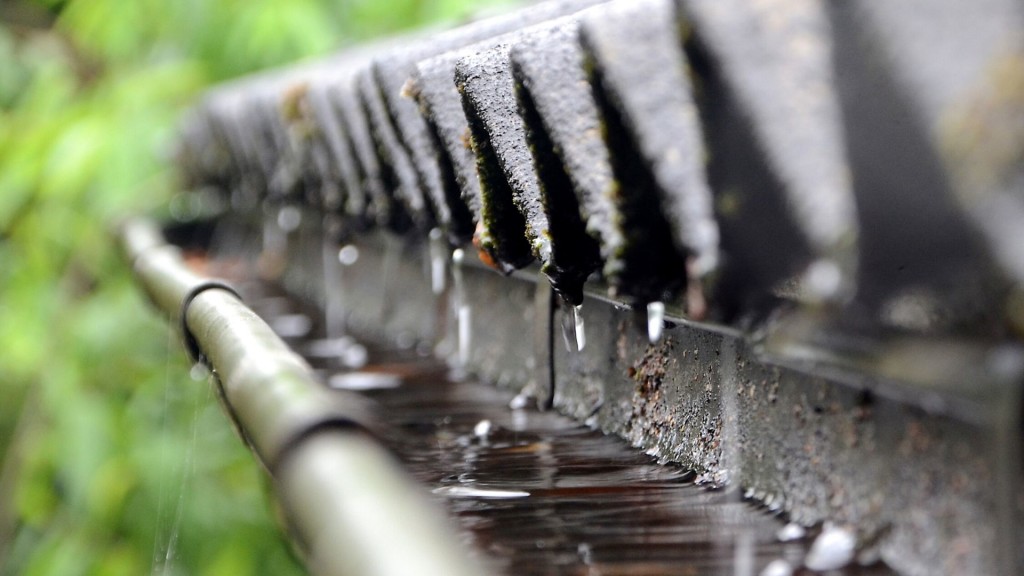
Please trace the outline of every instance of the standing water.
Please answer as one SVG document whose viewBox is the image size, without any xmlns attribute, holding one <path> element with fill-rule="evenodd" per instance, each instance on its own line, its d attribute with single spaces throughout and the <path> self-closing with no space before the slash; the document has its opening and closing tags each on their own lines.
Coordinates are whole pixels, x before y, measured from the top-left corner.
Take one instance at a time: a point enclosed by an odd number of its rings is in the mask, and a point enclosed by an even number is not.
<svg viewBox="0 0 1024 576">
<path fill-rule="evenodd" d="M 542 412 L 529 408 L 529 402 L 517 402 L 512 391 L 502 390 L 468 377 L 452 380 L 443 364 L 405 352 L 375 350 L 362 370 L 347 373 L 345 388 L 359 390 L 380 406 L 379 438 L 399 456 L 408 471 L 444 505 L 466 541 L 496 574 L 677 574 L 742 576 L 808 574 L 803 562 L 820 529 L 784 530 L 786 523 L 777 515 L 740 498 L 738 490 L 709 490 L 695 484 L 696 473 L 673 465 L 664 465 L 618 440 L 551 411 Z M 884 565 L 859 566 L 855 562 L 829 574 L 892 574 Z M 461 280 L 455 273 L 455 293 Z M 452 261 L 458 269 L 458 253 Z"/>
</svg>

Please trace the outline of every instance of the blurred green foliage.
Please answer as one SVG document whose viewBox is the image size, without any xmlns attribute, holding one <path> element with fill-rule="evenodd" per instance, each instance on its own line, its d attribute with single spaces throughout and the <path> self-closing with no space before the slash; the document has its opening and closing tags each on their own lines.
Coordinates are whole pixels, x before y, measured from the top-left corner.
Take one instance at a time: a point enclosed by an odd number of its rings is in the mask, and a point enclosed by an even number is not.
<svg viewBox="0 0 1024 576">
<path fill-rule="evenodd" d="M 313 55 L 423 22 L 460 17 L 479 4 L 464 0 L 25 0 L 0 3 L 0 464 L 0 574 L 52 575 L 223 574 L 301 574 L 271 517 L 260 470 L 232 432 L 205 382 L 192 382 L 179 345 L 133 285 L 108 233 L 111 223 L 124 214 L 162 211 L 176 184 L 168 158 L 177 117 L 205 86 L 243 73 Z"/>
</svg>

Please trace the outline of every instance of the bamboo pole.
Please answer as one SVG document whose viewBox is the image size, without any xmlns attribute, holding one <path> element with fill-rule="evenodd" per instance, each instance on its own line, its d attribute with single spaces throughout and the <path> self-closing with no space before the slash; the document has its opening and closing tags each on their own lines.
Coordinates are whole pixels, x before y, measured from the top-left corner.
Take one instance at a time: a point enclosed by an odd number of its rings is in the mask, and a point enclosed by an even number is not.
<svg viewBox="0 0 1024 576">
<path fill-rule="evenodd" d="M 397 576 L 411 574 L 457 576 L 483 573 L 456 541 L 455 533 L 423 491 L 365 428 L 372 414 L 359 395 L 328 390 L 317 382 L 310 367 L 226 286 L 189 271 L 177 250 L 166 244 L 152 222 L 137 220 L 122 225 L 120 237 L 126 260 L 132 264 L 138 280 L 155 305 L 180 325 L 216 378 L 224 405 L 248 444 L 273 476 L 275 491 L 310 568 L 317 575 Z"/>
</svg>

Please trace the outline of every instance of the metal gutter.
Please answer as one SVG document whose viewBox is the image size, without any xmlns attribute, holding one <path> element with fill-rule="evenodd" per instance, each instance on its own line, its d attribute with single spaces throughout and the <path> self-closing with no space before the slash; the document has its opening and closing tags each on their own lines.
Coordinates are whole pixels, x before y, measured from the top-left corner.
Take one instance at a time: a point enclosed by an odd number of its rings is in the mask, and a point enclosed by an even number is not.
<svg viewBox="0 0 1024 576">
<path fill-rule="evenodd" d="M 183 328 L 187 348 L 192 346 L 213 374 L 223 403 L 245 441 L 273 476 L 275 491 L 310 569 L 316 574 L 395 576 L 405 574 L 468 575 L 482 572 L 454 539 L 456 532 L 444 523 L 443 517 L 370 432 L 371 410 L 360 396 L 328 390 L 317 382 L 309 365 L 295 353 L 225 284 L 198 275 L 188 268 L 177 249 L 164 243 L 158 230 L 148 221 L 132 221 L 122 226 L 120 237 L 126 259 L 131 263 L 138 280 L 158 309 Z"/>
<path fill-rule="evenodd" d="M 877 542 L 883 560 L 904 574 L 930 574 L 948 561 L 960 573 L 1016 574 L 1020 516 L 1013 503 L 1020 500 L 1019 413 L 1024 355 L 1019 347 L 976 340 L 902 336 L 876 340 L 832 326 L 792 306 L 766 322 L 745 330 L 690 320 L 666 305 L 662 340 L 652 345 L 644 312 L 608 296 L 599 282 L 587 283 L 582 307 L 573 311 L 558 299 L 536 265 L 506 277 L 496 273 L 468 252 L 449 264 L 445 294 L 409 288 L 430 283 L 429 248 L 378 232 L 352 240 L 360 256 L 332 287 L 345 297 L 339 314 L 354 337 L 400 346 L 400 339 L 436 344 L 435 351 L 454 366 L 630 442 L 647 453 L 696 471 L 702 483 L 740 488 L 746 496 L 808 527 L 827 522 L 855 526 L 861 542 Z M 320 233 L 313 227 L 292 234 L 282 280 L 294 287 L 322 287 L 321 272 L 305 247 Z M 968 552 L 952 557 L 946 544 L 954 539 Z M 312 303 L 322 303 L 325 293 L 304 293 Z"/>
</svg>

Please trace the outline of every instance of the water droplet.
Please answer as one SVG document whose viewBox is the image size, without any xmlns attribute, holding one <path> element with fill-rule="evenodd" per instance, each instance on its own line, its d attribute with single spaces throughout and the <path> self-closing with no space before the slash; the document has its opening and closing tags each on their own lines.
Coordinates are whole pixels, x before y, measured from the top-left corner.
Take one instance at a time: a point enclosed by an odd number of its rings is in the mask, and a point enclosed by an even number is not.
<svg viewBox="0 0 1024 576">
<path fill-rule="evenodd" d="M 754 566 L 755 556 L 755 540 L 754 535 L 750 530 L 745 530 L 737 535 L 734 551 L 734 576 L 753 576 L 755 568 Z"/>
<path fill-rule="evenodd" d="M 369 355 L 365 346 L 355 343 L 345 349 L 341 355 L 340 359 L 342 364 L 347 367 L 357 369 L 366 365 Z"/>
<path fill-rule="evenodd" d="M 838 265 L 831 260 L 823 259 L 814 262 L 807 270 L 805 276 L 805 285 L 810 296 L 815 299 L 826 300 L 833 298 L 839 291 L 842 286 L 842 273 Z"/>
<path fill-rule="evenodd" d="M 575 330 L 574 322 L 571 314 L 563 314 L 561 320 L 562 335 L 564 344 L 567 351 L 571 353 L 576 351 Z"/>
<path fill-rule="evenodd" d="M 454 288 L 454 307 L 456 311 L 457 359 L 457 368 L 463 369 L 469 364 L 471 349 L 472 311 L 466 300 L 465 291 L 465 285 L 462 268 L 465 256 L 464 250 L 457 248 L 452 253 Z"/>
<path fill-rule="evenodd" d="M 350 266 L 355 264 L 359 258 L 359 249 L 353 245 L 346 245 L 339 250 L 338 255 L 338 261 L 345 266 Z"/>
<path fill-rule="evenodd" d="M 328 384 L 331 388 L 344 390 L 361 391 L 383 389 L 391 389 L 399 387 L 402 382 L 398 376 L 393 374 L 373 372 L 352 372 L 350 373 L 338 374 L 334 375 L 328 380 Z"/>
<path fill-rule="evenodd" d="M 585 326 L 582 314 L 582 305 L 575 306 L 566 305 L 567 313 L 562 315 L 562 330 L 563 338 L 567 351 L 572 352 L 577 352 L 582 351 L 586 344 Z"/>
<path fill-rule="evenodd" d="M 301 225 L 302 215 L 300 210 L 294 206 L 284 206 L 277 212 L 277 225 L 282 231 L 291 232 L 295 230 Z"/>
<path fill-rule="evenodd" d="M 571 308 L 572 313 L 576 343 L 577 347 L 577 351 L 581 351 L 585 348 L 586 342 L 584 320 L 582 314 L 582 304 L 580 304 Z"/>
<path fill-rule="evenodd" d="M 479 438 L 484 439 L 489 435 L 492 429 L 492 424 L 490 420 L 486 419 L 480 421 L 475 425 L 474 430 L 474 435 Z"/>
<path fill-rule="evenodd" d="M 850 529 L 829 524 L 826 524 L 822 532 L 815 540 L 805 559 L 805 565 L 809 570 L 820 571 L 837 570 L 849 564 L 853 559 L 856 546 L 856 537 Z"/>
<path fill-rule="evenodd" d="M 493 499 L 512 499 L 528 497 L 530 492 L 515 490 L 506 490 L 486 489 L 476 488 L 468 486 L 442 486 L 433 490 L 433 493 L 445 496 L 449 498 L 470 498 Z"/>
<path fill-rule="evenodd" d="M 206 380 L 210 376 L 210 372 L 207 366 L 201 362 L 197 362 L 192 367 L 190 371 L 190 376 L 193 381 L 200 382 Z"/>
<path fill-rule="evenodd" d="M 312 328 L 312 320 L 307 316 L 303 314 L 287 314 L 279 316 L 270 319 L 270 324 L 275 333 L 282 338 L 299 338 L 307 335 Z"/>
<path fill-rule="evenodd" d="M 472 312 L 469 304 L 463 304 L 458 307 L 457 317 L 458 335 L 458 362 L 460 367 L 465 367 L 469 364 L 471 350 L 470 346 L 471 342 L 471 316 Z"/>
<path fill-rule="evenodd" d="M 760 572 L 760 576 L 792 576 L 793 572 L 793 568 L 786 560 L 780 559 L 776 559 L 771 562 Z"/>
<path fill-rule="evenodd" d="M 665 311 L 663 302 L 652 302 L 647 304 L 647 326 L 649 342 L 654 345 L 661 340 L 664 328 L 664 315 Z"/>
<path fill-rule="evenodd" d="M 305 356 L 313 358 L 337 358 L 343 355 L 347 349 L 356 342 L 350 337 L 342 337 L 335 339 L 316 340 L 310 343 L 303 352 Z"/>
<path fill-rule="evenodd" d="M 431 280 L 431 286 L 433 294 L 438 295 L 442 294 L 446 288 L 448 255 L 447 244 L 440 229 L 435 228 L 430 231 L 429 237 L 430 241 L 429 251 Z"/>
<path fill-rule="evenodd" d="M 591 546 L 586 542 L 578 544 L 577 549 L 577 553 L 579 557 L 581 562 L 586 565 L 589 565 L 593 563 L 593 559 Z"/>
<path fill-rule="evenodd" d="M 271 254 L 276 254 L 284 251 L 287 245 L 287 236 L 283 234 L 276 217 L 268 210 L 265 214 L 263 220 L 262 236 L 263 244 L 263 252 Z"/>
<path fill-rule="evenodd" d="M 512 399 L 509 404 L 509 408 L 513 410 L 520 410 L 524 408 L 529 404 L 530 396 L 526 391 L 522 391 L 513 398 Z"/>
<path fill-rule="evenodd" d="M 323 317 L 327 340 L 340 339 L 345 333 L 344 318 L 345 303 L 342 287 L 342 272 L 337 255 L 337 247 L 335 242 L 326 234 L 323 240 L 321 252 L 322 264 Z"/>
<path fill-rule="evenodd" d="M 529 425 L 529 419 L 526 412 L 522 410 L 515 410 L 511 411 L 512 423 L 511 429 L 516 432 L 521 432 L 526 430 Z"/>
<path fill-rule="evenodd" d="M 806 530 L 801 525 L 790 522 L 776 532 L 776 539 L 781 542 L 788 542 L 798 540 L 802 538 L 806 535 Z"/>
</svg>

